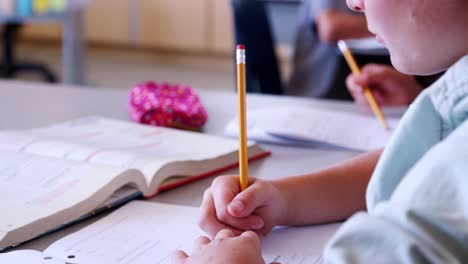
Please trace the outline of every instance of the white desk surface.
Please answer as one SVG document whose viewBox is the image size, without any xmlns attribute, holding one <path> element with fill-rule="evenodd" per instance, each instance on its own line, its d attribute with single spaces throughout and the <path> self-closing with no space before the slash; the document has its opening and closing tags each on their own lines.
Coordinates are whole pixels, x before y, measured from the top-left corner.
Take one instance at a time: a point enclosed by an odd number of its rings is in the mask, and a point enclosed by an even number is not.
<svg viewBox="0 0 468 264">
<path fill-rule="evenodd" d="M 105 89 L 96 89 L 70 86 L 8 81 L 0 81 L 0 129 L 30 128 L 68 120 L 89 115 L 98 115 L 125 120 L 129 120 L 128 109 L 128 91 Z M 258 178 L 270 179 L 312 172 L 351 157 L 358 153 L 353 152 L 267 145 L 262 145 L 267 149 L 272 151 L 272 155 L 265 159 L 249 164 L 249 174 Z M 237 95 L 233 92 L 210 92 L 200 91 L 200 95 L 208 113 L 208 121 L 203 132 L 222 135 L 224 127 L 230 119 L 236 115 L 237 107 Z M 302 105 L 347 111 L 358 111 L 352 103 L 331 101 L 322 101 L 306 98 L 282 96 L 248 95 L 247 100 L 247 108 L 251 109 L 264 107 L 293 105 L 298 106 Z M 208 178 L 161 194 L 151 200 L 161 202 L 196 206 L 200 204 L 203 191 L 209 186 L 213 178 Z M 30 249 L 43 250 L 54 241 L 96 220 L 95 218 L 24 244 L 18 249 Z M 223 174 L 236 174 L 238 170 L 231 170 Z"/>
</svg>

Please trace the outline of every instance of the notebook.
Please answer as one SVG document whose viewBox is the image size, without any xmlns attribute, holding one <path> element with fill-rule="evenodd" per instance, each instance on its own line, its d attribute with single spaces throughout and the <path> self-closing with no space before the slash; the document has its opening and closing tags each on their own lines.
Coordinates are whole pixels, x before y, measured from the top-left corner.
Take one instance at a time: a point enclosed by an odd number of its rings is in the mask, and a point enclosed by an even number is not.
<svg viewBox="0 0 468 264">
<path fill-rule="evenodd" d="M 255 140 L 259 142 L 298 146 L 321 148 L 334 148 L 361 151 L 371 150 L 383 147 L 391 136 L 399 121 L 399 118 L 386 116 L 390 129 L 385 131 L 378 120 L 372 115 L 368 115 L 307 107 L 276 107 L 274 108 L 266 108 L 251 110 L 247 111 L 247 135 L 250 140 Z M 238 132 L 237 117 L 228 123 L 225 129 L 225 135 L 233 137 L 238 137 Z"/>
<path fill-rule="evenodd" d="M 68 122 L 30 130 L 0 132 L 0 210 L 3 214 L 0 218 L 0 250 L 36 237 L 50 230 L 80 219 L 95 212 L 130 200 L 142 193 L 144 197 L 151 197 L 162 191 L 170 189 L 236 166 L 238 161 L 238 144 L 236 140 L 205 134 L 144 125 L 98 117 L 88 117 Z M 267 156 L 269 153 L 250 141 L 248 150 L 250 161 Z"/>
<path fill-rule="evenodd" d="M 6 254 L 0 254 L 0 263 L 19 263 L 23 260 L 30 260 L 26 263 L 82 263 L 91 264 L 95 263 L 120 264 L 171 263 L 171 255 L 177 248 L 190 253 L 194 240 L 203 233 L 197 226 L 198 208 L 165 204 L 140 201 L 134 201 L 113 212 L 109 215 L 90 225 L 55 242 L 42 252 L 27 250 L 14 251 Z M 325 244 L 338 228 L 339 224 L 322 225 L 303 227 L 278 227 L 262 239 L 262 254 L 266 263 L 276 262 L 293 264 L 308 263 L 318 263 Z"/>
</svg>

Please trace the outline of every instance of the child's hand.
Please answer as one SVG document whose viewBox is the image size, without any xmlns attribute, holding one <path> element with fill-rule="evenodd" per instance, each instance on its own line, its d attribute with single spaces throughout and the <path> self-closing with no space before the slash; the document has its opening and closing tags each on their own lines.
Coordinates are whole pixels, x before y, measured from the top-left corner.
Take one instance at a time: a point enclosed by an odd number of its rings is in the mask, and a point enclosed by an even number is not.
<svg viewBox="0 0 468 264">
<path fill-rule="evenodd" d="M 251 230 L 263 235 L 269 232 L 275 226 L 285 222 L 281 219 L 287 215 L 286 210 L 287 209 L 285 199 L 277 186 L 274 182 L 250 179 L 250 186 L 244 191 L 240 193 L 239 180 L 239 176 L 223 176 L 215 179 L 209 189 L 205 192 L 201 208 L 201 214 L 199 223 L 200 227 L 212 237 L 221 230 L 226 228 L 231 229 L 234 233 L 239 234 L 243 231 Z"/>
<path fill-rule="evenodd" d="M 200 264 L 211 263 L 215 264 L 220 263 L 227 264 L 250 263 L 254 264 L 259 263 L 263 264 L 264 262 L 261 255 L 261 245 L 259 236 L 256 233 L 248 231 L 243 233 L 239 236 L 235 237 L 235 235 L 230 229 L 226 229 L 219 232 L 213 241 L 206 237 L 200 237 L 194 243 L 192 255 L 188 256 L 184 251 L 176 251 L 173 255 L 173 264 L 191 264 L 202 263 Z"/>
<path fill-rule="evenodd" d="M 347 87 L 353 97 L 356 104 L 365 109 L 370 109 L 367 101 L 363 93 L 363 87 L 367 86 L 370 88 L 378 103 L 383 106 L 405 106 L 411 103 L 423 89 L 413 76 L 403 74 L 397 71 L 390 66 L 374 64 L 368 64 L 362 68 L 362 72 L 359 76 L 349 75 L 346 81 Z"/>
</svg>

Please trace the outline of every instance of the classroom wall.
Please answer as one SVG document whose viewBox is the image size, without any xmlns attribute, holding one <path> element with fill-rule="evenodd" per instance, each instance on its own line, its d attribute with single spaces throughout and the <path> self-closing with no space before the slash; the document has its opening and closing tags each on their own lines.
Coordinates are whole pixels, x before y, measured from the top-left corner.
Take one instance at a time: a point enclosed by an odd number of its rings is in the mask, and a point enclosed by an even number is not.
<svg viewBox="0 0 468 264">
<path fill-rule="evenodd" d="M 232 17 L 229 0 L 198 0 L 184 1 L 183 6 L 180 1 L 166 0 L 113 0 L 111 9 L 109 0 L 92 0 L 86 11 L 85 22 L 86 38 L 90 44 L 121 46 L 166 50 L 178 52 L 188 52 L 231 55 L 233 40 L 233 32 Z M 285 4 L 268 4 L 267 8 L 271 18 L 274 36 L 278 43 L 288 44 L 292 40 L 294 31 L 290 30 L 295 26 L 295 17 L 298 5 Z M 59 42 L 61 38 L 61 28 L 59 23 L 29 23 L 22 32 L 22 38 L 26 40 Z"/>
</svg>

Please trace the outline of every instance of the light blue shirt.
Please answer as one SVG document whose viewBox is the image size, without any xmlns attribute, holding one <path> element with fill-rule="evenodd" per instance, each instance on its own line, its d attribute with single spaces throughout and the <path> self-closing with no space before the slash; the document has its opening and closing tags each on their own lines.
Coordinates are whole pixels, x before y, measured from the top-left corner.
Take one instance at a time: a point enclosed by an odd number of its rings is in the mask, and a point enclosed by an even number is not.
<svg viewBox="0 0 468 264">
<path fill-rule="evenodd" d="M 354 215 L 343 225 L 328 244 L 324 253 L 325 263 L 468 263 L 468 73 L 468 56 L 465 56 L 447 71 L 445 75 L 420 95 L 407 111 L 393 137 L 385 149 L 378 163 L 367 189 L 367 213 L 361 212 Z"/>
</svg>

